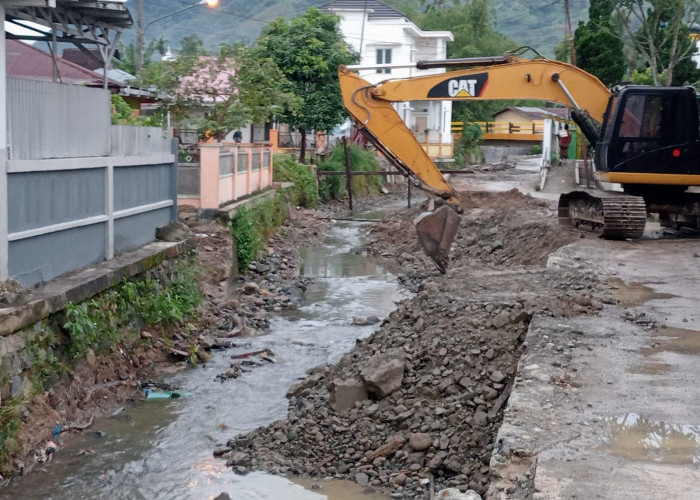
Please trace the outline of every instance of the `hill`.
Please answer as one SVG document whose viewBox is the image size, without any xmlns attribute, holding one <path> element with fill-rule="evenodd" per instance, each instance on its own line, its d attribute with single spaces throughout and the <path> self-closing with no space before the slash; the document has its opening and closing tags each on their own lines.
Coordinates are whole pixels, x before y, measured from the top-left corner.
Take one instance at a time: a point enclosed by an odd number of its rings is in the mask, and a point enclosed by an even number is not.
<svg viewBox="0 0 700 500">
<path fill-rule="evenodd" d="M 219 6 L 214 9 L 203 6 L 190 7 L 196 0 L 144 0 L 144 19 L 147 40 L 162 36 L 169 41 L 172 48 L 177 49 L 182 38 L 195 32 L 203 41 L 208 49 L 215 49 L 219 44 L 240 42 L 251 43 L 257 38 L 265 24 L 279 17 L 287 19 L 300 14 L 310 7 L 327 4 L 330 0 L 261 0 L 254 2 L 247 0 L 220 0 Z M 554 47 L 564 39 L 566 22 L 564 0 L 552 0 L 544 2 L 534 2 L 526 0 L 491 0 L 494 23 L 497 30 L 524 45 L 529 45 L 545 55 L 552 56 Z M 580 20 L 587 20 L 588 0 L 569 0 L 573 30 Z M 384 0 L 388 3 L 409 15 L 420 11 L 422 0 Z M 126 32 L 122 38 L 126 44 L 134 42 L 136 32 L 135 28 Z M 136 0 L 130 0 L 132 15 L 136 17 Z M 186 11 L 175 14 L 180 8 Z"/>
</svg>

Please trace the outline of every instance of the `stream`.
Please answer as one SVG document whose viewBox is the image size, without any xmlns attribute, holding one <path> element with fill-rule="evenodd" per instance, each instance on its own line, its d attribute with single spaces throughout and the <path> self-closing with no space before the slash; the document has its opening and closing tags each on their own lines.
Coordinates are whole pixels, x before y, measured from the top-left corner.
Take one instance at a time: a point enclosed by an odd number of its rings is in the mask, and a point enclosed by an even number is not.
<svg viewBox="0 0 700 500">
<path fill-rule="evenodd" d="M 378 326 L 352 326 L 354 316 L 385 318 L 404 295 L 389 268 L 380 261 L 351 252 L 362 241 L 358 222 L 337 222 L 326 240 L 317 247 L 301 249 L 300 275 L 317 277 L 307 291 L 304 304 L 298 310 L 281 313 L 272 320 L 269 332 L 260 337 L 236 339 L 236 348 L 214 352 L 210 362 L 198 368 L 181 372 L 165 380 L 191 394 L 178 399 L 143 401 L 116 411 L 112 417 L 97 420 L 89 430 L 70 439 L 55 455 L 51 463 L 16 481 L 0 493 L 0 499 L 211 499 L 225 491 L 234 500 L 272 499 L 287 500 L 368 500 L 389 498 L 352 482 L 340 481 L 314 481 L 276 476 L 258 472 L 239 477 L 225 466 L 225 460 L 212 457 L 214 448 L 237 435 L 286 417 L 287 405 L 285 394 L 289 386 L 301 379 L 307 370 L 320 364 L 336 362 L 354 346 L 356 339 L 370 335 Z M 245 372 L 239 379 L 220 382 L 214 378 L 229 368 L 232 355 L 268 348 L 278 360 Z M 356 216 L 367 218 L 367 213 Z"/>
</svg>

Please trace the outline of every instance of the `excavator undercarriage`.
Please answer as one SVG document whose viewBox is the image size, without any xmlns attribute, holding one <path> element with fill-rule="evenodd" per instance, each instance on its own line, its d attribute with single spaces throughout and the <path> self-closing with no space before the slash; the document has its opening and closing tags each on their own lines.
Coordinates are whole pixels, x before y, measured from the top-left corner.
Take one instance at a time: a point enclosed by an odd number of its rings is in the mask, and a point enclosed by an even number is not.
<svg viewBox="0 0 700 500">
<path fill-rule="evenodd" d="M 611 193 L 591 193 L 583 191 L 574 191 L 560 195 L 558 209 L 559 220 L 561 224 L 584 229 L 598 234 L 602 237 L 608 239 L 638 239 L 643 235 L 647 217 L 646 204 L 642 197 Z"/>
</svg>

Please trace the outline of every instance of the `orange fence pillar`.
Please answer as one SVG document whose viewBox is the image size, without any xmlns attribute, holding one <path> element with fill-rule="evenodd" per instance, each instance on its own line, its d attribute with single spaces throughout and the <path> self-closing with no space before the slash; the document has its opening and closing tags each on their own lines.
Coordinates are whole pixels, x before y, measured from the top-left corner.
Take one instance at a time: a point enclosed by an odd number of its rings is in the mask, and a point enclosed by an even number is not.
<svg viewBox="0 0 700 500">
<path fill-rule="evenodd" d="M 272 153 L 276 153 L 278 152 L 279 144 L 279 130 L 277 129 L 270 129 L 269 132 L 269 140 L 271 144 L 271 151 Z"/>
</svg>

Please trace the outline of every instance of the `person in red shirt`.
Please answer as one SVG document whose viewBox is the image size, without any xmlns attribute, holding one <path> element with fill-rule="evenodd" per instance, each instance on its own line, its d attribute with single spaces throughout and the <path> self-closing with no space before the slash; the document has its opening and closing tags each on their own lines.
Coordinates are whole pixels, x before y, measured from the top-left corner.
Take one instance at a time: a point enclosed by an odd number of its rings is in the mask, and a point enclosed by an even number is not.
<svg viewBox="0 0 700 500">
<path fill-rule="evenodd" d="M 559 152 L 560 162 L 568 159 L 568 150 L 571 140 L 571 135 L 568 124 L 565 124 L 563 129 L 560 129 L 557 135 L 558 137 Z"/>
</svg>

